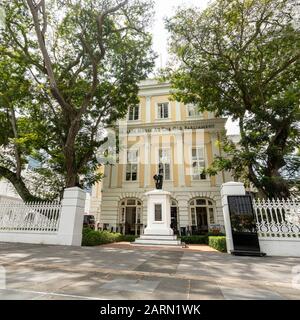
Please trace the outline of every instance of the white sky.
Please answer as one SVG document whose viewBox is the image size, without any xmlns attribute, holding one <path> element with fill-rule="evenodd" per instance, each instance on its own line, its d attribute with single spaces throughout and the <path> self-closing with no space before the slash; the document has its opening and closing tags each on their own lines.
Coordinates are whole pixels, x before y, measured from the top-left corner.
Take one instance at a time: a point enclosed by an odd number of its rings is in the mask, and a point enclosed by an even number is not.
<svg viewBox="0 0 300 320">
<path fill-rule="evenodd" d="M 167 45 L 168 37 L 168 33 L 164 26 L 164 18 L 171 17 L 175 14 L 176 10 L 179 6 L 189 7 L 194 6 L 202 8 L 206 7 L 209 0 L 155 0 L 156 5 L 155 6 L 155 11 L 156 11 L 154 24 L 153 29 L 153 44 L 154 50 L 160 55 L 156 62 L 156 67 L 159 68 L 165 66 L 168 58 Z"/>
<path fill-rule="evenodd" d="M 156 11 L 154 24 L 153 27 L 153 48 L 159 56 L 156 62 L 156 68 L 160 68 L 165 66 L 168 59 L 168 48 L 167 46 L 168 42 L 168 33 L 164 25 L 164 18 L 173 16 L 175 13 L 177 7 L 182 6 L 186 7 L 195 6 L 203 9 L 208 5 L 209 0 L 155 0 L 155 11 Z M 227 122 L 226 127 L 228 134 L 238 134 L 239 132 L 238 126 L 229 119 Z"/>
</svg>

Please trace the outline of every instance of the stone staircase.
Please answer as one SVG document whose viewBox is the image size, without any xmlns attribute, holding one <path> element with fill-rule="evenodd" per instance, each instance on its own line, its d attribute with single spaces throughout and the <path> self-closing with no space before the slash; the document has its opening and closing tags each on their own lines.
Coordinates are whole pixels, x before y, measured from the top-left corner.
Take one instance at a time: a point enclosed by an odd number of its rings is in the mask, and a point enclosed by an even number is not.
<svg viewBox="0 0 300 320">
<path fill-rule="evenodd" d="M 176 235 L 149 235 L 143 234 L 145 235 L 142 235 L 138 238 L 131 244 L 136 245 L 152 245 L 171 246 L 181 246 L 181 240 L 178 240 Z"/>
</svg>

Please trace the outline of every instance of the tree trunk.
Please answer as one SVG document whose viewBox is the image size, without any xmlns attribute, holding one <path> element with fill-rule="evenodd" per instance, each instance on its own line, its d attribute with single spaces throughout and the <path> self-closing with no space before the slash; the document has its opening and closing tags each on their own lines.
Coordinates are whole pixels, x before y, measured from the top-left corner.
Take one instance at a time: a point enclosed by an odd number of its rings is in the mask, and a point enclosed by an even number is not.
<svg viewBox="0 0 300 320">
<path fill-rule="evenodd" d="M 73 187 L 78 186 L 79 179 L 78 178 L 78 172 L 76 164 L 76 159 L 74 142 L 69 146 L 64 148 L 65 161 L 66 173 L 66 188 L 70 188 Z"/>
<path fill-rule="evenodd" d="M 21 177 L 18 177 L 17 174 L 4 167 L 0 167 L 0 176 L 6 178 L 15 188 L 17 192 L 20 196 L 24 202 L 44 201 L 44 200 L 31 194 Z"/>
</svg>

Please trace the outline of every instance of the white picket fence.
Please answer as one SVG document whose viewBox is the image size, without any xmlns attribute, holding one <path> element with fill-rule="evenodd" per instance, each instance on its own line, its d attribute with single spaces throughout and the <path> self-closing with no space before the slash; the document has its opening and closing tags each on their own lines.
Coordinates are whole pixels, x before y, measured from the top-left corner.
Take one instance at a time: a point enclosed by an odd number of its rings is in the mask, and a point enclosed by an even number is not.
<svg viewBox="0 0 300 320">
<path fill-rule="evenodd" d="M 35 244 L 69 245 L 76 246 L 80 246 L 82 237 L 83 220 L 86 195 L 84 191 L 78 187 L 70 188 L 64 190 L 64 194 L 61 203 L 57 201 L 51 202 L 29 203 L 21 203 L 9 201 L 4 202 L 0 200 L 0 242 L 28 243 Z"/>
<path fill-rule="evenodd" d="M 61 210 L 62 207 L 60 201 L 55 201 L 53 202 L 43 202 L 23 203 L 1 202 L 0 205 L 0 232 L 48 232 L 58 232 Z"/>
<path fill-rule="evenodd" d="M 281 199 L 261 199 L 263 200 L 258 199 L 253 201 L 253 205 L 255 213 L 257 229 L 259 237 L 266 238 L 277 238 L 300 239 L 300 201 L 295 199 L 289 199 L 285 200 Z"/>
</svg>

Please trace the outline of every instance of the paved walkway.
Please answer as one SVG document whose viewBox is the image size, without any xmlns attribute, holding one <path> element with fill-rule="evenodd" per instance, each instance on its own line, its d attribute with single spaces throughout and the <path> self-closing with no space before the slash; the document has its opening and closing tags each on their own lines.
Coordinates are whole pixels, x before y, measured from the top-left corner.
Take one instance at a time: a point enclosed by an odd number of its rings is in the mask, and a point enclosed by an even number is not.
<svg viewBox="0 0 300 320">
<path fill-rule="evenodd" d="M 297 290 L 297 278 L 295 272 L 300 273 L 300 258 L 267 257 L 263 258 L 251 257 L 237 257 L 213 251 L 206 251 L 205 247 L 181 249 L 132 247 L 126 244 L 122 244 L 87 248 L 0 243 L 0 263 L 6 272 L 6 289 L 0 289 L 0 299 L 160 299 L 261 299 L 300 299 L 300 279 Z M 0 271 L 0 288 L 2 283 Z"/>
</svg>

